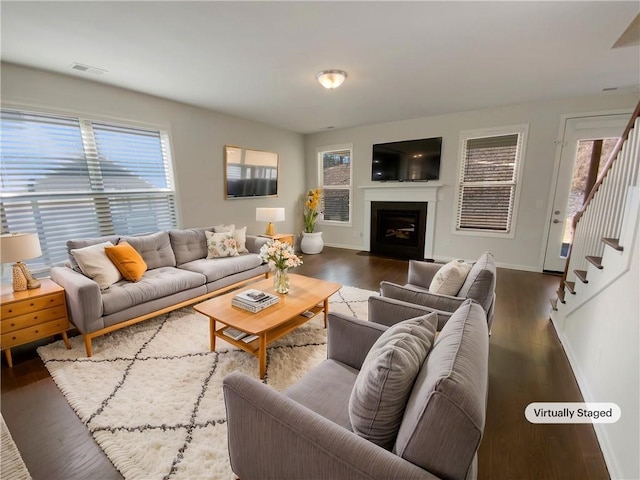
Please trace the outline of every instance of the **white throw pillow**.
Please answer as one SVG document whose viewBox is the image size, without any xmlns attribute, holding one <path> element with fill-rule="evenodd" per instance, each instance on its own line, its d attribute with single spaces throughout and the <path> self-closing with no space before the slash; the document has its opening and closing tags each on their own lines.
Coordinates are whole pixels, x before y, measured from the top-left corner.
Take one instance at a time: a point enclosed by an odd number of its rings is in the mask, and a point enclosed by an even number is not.
<svg viewBox="0 0 640 480">
<path fill-rule="evenodd" d="M 70 252 L 73 256 L 84 274 L 95 281 L 99 286 L 101 290 L 107 289 L 113 284 L 122 279 L 121 273 L 105 253 L 105 246 L 113 246 L 112 242 L 105 242 L 94 245 L 78 249 L 72 249 Z"/>
<path fill-rule="evenodd" d="M 215 233 L 232 232 L 235 230 L 235 224 L 226 225 L 222 224 L 221 225 L 217 225 L 212 228 Z"/>
<path fill-rule="evenodd" d="M 455 260 L 457 261 L 452 261 L 440 268 L 433 278 L 429 288 L 429 292 L 438 294 L 455 296 L 459 291 L 464 283 L 473 265 L 464 262 L 464 260 Z"/>
<path fill-rule="evenodd" d="M 208 253 L 206 258 L 210 259 L 223 257 L 238 256 L 237 243 L 231 232 L 214 233 L 214 232 L 205 231 L 207 242 L 207 247 Z"/>
<path fill-rule="evenodd" d="M 233 236 L 236 241 L 237 245 L 237 249 L 238 253 L 247 253 L 249 252 L 246 246 L 246 232 L 247 228 L 246 226 L 239 229 L 235 229 L 233 232 Z"/>
</svg>

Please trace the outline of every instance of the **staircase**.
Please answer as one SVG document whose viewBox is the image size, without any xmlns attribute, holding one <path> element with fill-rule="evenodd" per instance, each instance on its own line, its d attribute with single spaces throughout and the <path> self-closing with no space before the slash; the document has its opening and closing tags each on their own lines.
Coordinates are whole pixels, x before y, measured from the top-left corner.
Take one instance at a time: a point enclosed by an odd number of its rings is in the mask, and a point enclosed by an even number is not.
<svg viewBox="0 0 640 480">
<path fill-rule="evenodd" d="M 594 427 L 612 478 L 640 478 L 640 467 L 637 461 L 637 453 L 640 449 L 638 426 L 640 422 L 640 396 L 639 389 L 640 367 L 640 236 L 638 232 L 640 221 L 640 137 L 639 102 L 621 138 L 586 200 L 583 208 L 574 218 L 572 243 L 564 272 L 556 297 L 552 301 L 551 319 L 571 365 L 585 402 L 615 402 L 622 408 L 622 419 L 615 424 L 596 423 Z"/>
</svg>

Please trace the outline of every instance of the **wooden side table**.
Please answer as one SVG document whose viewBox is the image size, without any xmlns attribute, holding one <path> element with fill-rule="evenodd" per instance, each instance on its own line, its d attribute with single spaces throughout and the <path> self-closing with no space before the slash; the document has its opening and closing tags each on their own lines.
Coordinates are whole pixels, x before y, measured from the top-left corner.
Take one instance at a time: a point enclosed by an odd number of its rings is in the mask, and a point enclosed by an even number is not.
<svg viewBox="0 0 640 480">
<path fill-rule="evenodd" d="M 288 243 L 293 247 L 295 246 L 294 241 L 294 235 L 289 233 L 284 233 L 286 234 L 276 234 L 272 236 L 266 235 L 259 235 L 262 237 L 271 238 L 269 239 L 277 240 L 284 243 Z"/>
<path fill-rule="evenodd" d="M 42 279 L 40 288 L 18 292 L 14 292 L 11 286 L 3 286 L 0 301 L 0 345 L 5 354 L 9 367 L 13 366 L 10 348 L 60 333 L 68 350 L 71 348 L 66 332 L 70 328 L 69 323 L 64 289 L 49 279 Z"/>
</svg>

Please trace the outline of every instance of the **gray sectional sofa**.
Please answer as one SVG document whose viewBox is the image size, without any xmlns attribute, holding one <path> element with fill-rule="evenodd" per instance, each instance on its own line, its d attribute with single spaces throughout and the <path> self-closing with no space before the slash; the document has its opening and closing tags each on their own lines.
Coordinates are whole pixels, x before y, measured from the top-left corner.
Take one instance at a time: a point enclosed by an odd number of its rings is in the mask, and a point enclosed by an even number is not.
<svg viewBox="0 0 640 480">
<path fill-rule="evenodd" d="M 199 302 L 261 276 L 269 277 L 269 267 L 259 256 L 260 247 L 267 242 L 268 238 L 246 235 L 246 253 L 231 257 L 207 259 L 207 246 L 205 230 L 213 231 L 213 228 L 192 228 L 156 232 L 152 234 L 136 236 L 109 236 L 68 241 L 69 262 L 64 266 L 52 267 L 51 279 L 64 288 L 71 321 L 83 335 L 88 356 L 92 355 L 92 339 L 99 336 L 184 306 Z M 121 280 L 102 291 L 96 282 L 83 274 L 73 256 L 71 250 L 107 242 L 115 244 L 125 241 L 135 248 L 147 265 L 147 270 L 140 281 Z"/>
</svg>

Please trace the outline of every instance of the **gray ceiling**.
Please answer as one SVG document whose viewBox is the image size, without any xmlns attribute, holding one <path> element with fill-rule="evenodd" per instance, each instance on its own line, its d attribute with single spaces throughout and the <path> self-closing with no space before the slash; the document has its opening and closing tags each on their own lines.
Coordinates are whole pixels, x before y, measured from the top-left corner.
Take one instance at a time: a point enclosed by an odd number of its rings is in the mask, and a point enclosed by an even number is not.
<svg viewBox="0 0 640 480">
<path fill-rule="evenodd" d="M 640 80 L 639 24 L 632 27 L 620 48 L 612 48 L 640 11 L 640 2 L 581 2 L 264 2 L 142 2 L 13 2 L 1 1 L 1 52 L 3 61 L 55 71 L 208 108 L 304 133 L 434 115 L 492 106 L 599 93 L 605 88 L 636 89 Z M 327 91 L 316 82 L 315 73 L 324 69 L 345 69 L 350 76 L 341 88 Z M 101 75 L 76 72 L 70 68 L 74 61 L 108 71 Z"/>
</svg>

